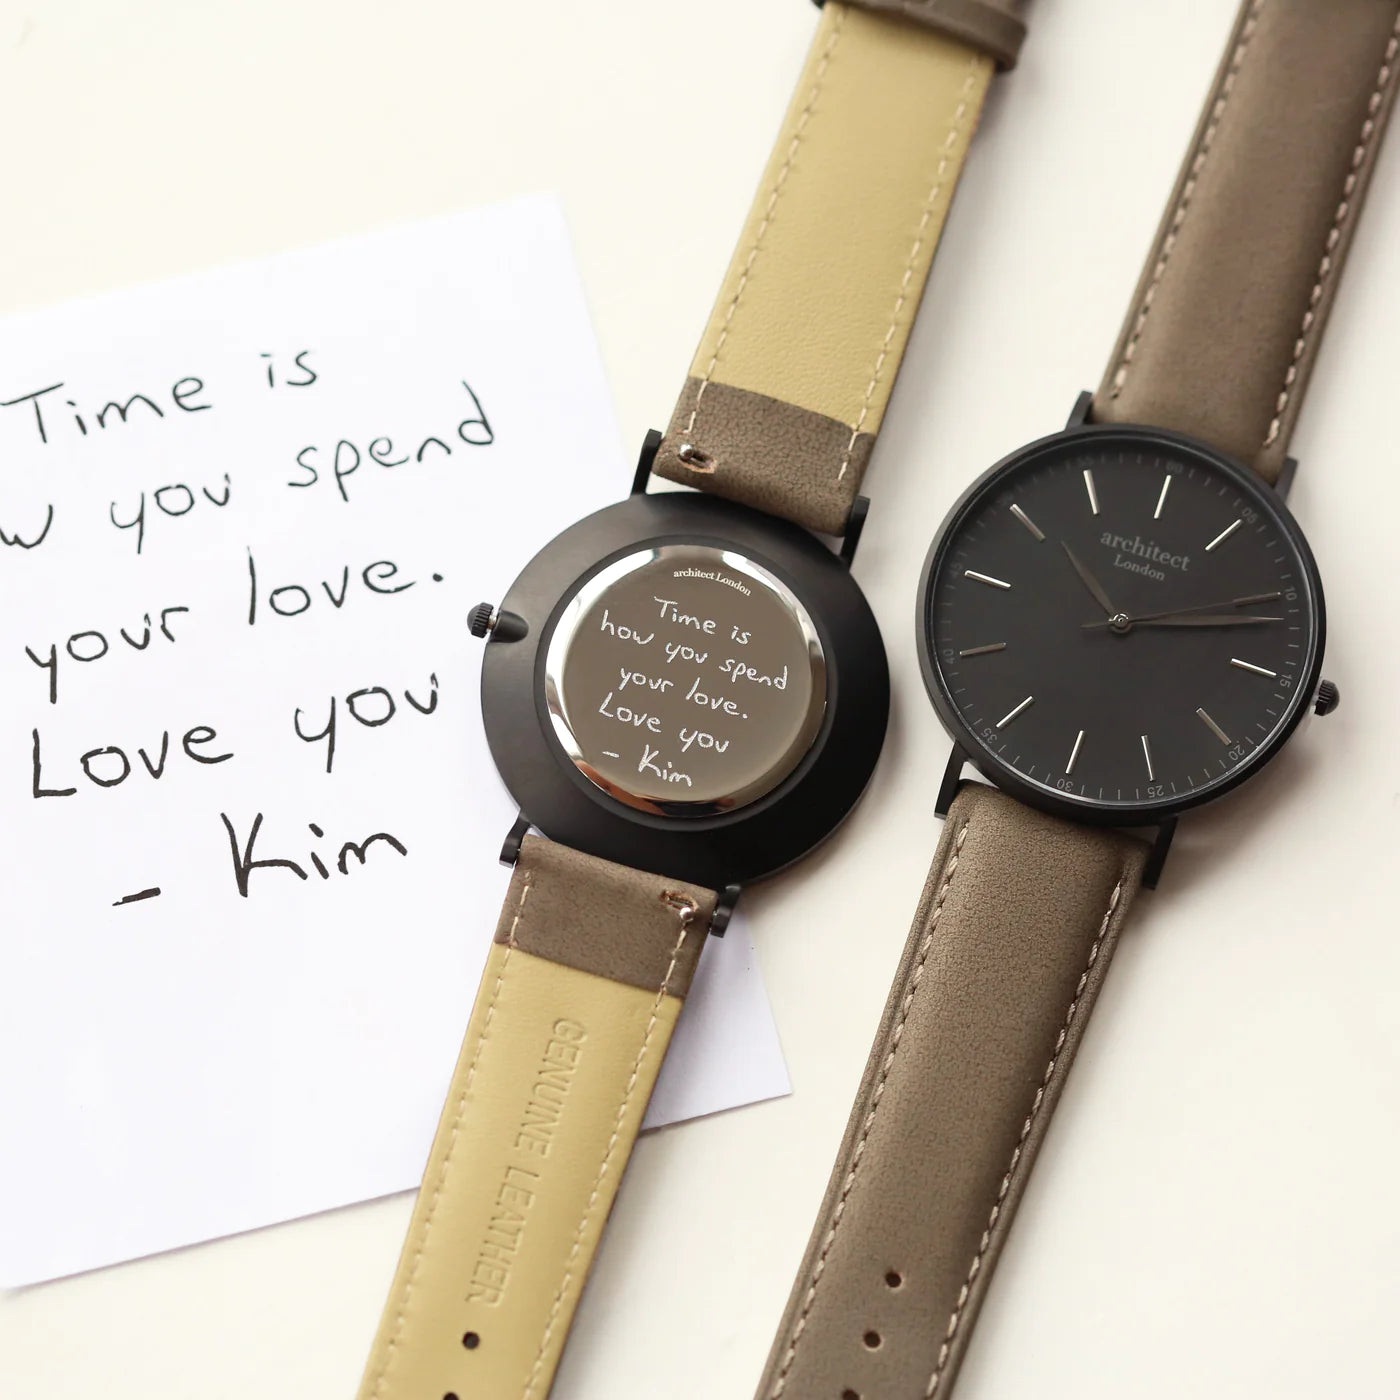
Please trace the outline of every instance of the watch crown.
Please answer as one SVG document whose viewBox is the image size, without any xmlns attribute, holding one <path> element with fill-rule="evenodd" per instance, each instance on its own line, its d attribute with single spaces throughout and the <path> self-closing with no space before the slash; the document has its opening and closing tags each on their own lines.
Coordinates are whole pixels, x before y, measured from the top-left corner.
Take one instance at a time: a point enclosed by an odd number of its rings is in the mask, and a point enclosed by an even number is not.
<svg viewBox="0 0 1400 1400">
<path fill-rule="evenodd" d="M 1314 706 L 1314 712 L 1320 716 L 1329 714 L 1337 708 L 1340 700 L 1340 692 L 1337 684 L 1324 679 L 1319 685 L 1316 694 Z"/>
<path fill-rule="evenodd" d="M 495 610 L 492 604 L 484 602 L 479 604 L 471 610 L 468 620 L 469 630 L 474 637 L 484 638 L 493 630 Z"/>
</svg>

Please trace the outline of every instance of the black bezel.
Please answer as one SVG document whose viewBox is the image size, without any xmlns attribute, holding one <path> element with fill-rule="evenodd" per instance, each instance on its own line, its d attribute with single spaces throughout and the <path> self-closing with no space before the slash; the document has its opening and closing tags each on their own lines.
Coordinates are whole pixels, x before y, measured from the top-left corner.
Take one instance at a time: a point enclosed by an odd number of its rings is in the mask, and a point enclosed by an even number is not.
<svg viewBox="0 0 1400 1400">
<path fill-rule="evenodd" d="M 886 654 L 875 618 L 843 560 L 802 528 L 742 506 L 691 492 L 637 493 L 574 524 L 545 546 L 513 583 L 500 608 L 524 619 L 529 630 L 522 640 L 490 640 L 482 668 L 482 709 L 488 742 L 499 773 L 522 814 L 550 838 L 602 858 L 717 888 L 761 878 L 797 860 L 831 834 L 860 798 L 878 758 L 888 718 L 889 684 Z M 616 559 L 652 544 L 703 544 L 739 551 L 781 578 L 806 607 L 816 626 L 828 663 L 828 696 L 822 727 L 804 760 L 771 793 L 734 811 L 706 817 L 669 817 L 636 810 L 605 794 L 577 770 L 554 734 L 544 697 L 543 673 L 549 640 L 567 601 L 587 578 Z"/>
<path fill-rule="evenodd" d="M 925 684 L 942 724 L 970 762 L 994 784 L 1030 806 L 1080 822 L 1116 826 L 1145 826 L 1164 823 L 1186 810 L 1215 800 L 1256 774 L 1279 751 L 1311 707 L 1321 671 L 1325 638 L 1325 610 L 1320 577 L 1307 539 L 1279 495 L 1249 469 L 1193 437 L 1146 425 L 1085 424 L 1044 437 L 1014 451 L 976 479 L 950 510 L 926 558 L 920 580 L 916 620 L 918 653 Z M 1104 447 L 1117 442 L 1131 449 L 1166 449 L 1221 473 L 1260 509 L 1294 545 L 1302 564 L 1308 606 L 1315 620 L 1312 651 L 1282 723 L 1269 739 L 1216 784 L 1200 792 L 1135 804 L 1109 804 L 1067 793 L 1049 791 L 1027 779 L 989 748 L 963 719 L 947 690 L 931 650 L 929 617 L 933 586 L 947 546 L 986 495 L 999 488 L 1001 478 L 1034 463 L 1038 458 L 1086 443 Z"/>
</svg>

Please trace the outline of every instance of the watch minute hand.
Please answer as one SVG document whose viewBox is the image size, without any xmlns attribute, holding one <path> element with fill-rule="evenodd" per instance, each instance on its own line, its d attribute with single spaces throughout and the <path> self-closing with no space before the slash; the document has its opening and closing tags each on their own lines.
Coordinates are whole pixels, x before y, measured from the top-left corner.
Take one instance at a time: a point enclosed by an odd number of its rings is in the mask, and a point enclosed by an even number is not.
<svg viewBox="0 0 1400 1400">
<path fill-rule="evenodd" d="M 1281 617 L 1265 615 L 1183 614 L 1143 621 L 1143 625 L 1152 626 L 1191 626 L 1208 627 L 1244 625 L 1284 621 Z"/>
<path fill-rule="evenodd" d="M 1136 620 L 1143 625 L 1169 627 L 1175 626 L 1208 627 L 1234 626 L 1283 621 L 1281 617 L 1257 615 L 1197 614 L 1183 614 L 1148 620 L 1144 619 Z"/>
<path fill-rule="evenodd" d="M 1188 612 L 1155 614 L 1129 619 L 1129 626 L 1204 627 L 1234 626 L 1283 621 L 1281 617 L 1261 615 L 1201 614 Z M 1095 630 L 1107 628 L 1110 622 L 1096 622 L 1081 624 L 1082 630 Z"/>
<path fill-rule="evenodd" d="M 1274 600 L 1280 595 L 1274 594 L 1238 598 L 1209 604 L 1180 607 L 1144 614 L 1131 618 L 1131 622 L 1144 622 L 1183 615 L 1191 615 L 1211 612 L 1239 606 L 1243 604 L 1265 602 Z M 1099 626 L 1105 624 L 1085 624 L 1085 626 Z"/>
</svg>

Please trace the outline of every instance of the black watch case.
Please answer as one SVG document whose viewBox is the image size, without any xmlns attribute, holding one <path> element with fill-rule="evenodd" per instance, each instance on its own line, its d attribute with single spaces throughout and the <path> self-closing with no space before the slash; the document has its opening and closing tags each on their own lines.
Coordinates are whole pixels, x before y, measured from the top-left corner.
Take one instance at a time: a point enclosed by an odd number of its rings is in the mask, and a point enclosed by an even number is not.
<svg viewBox="0 0 1400 1400">
<path fill-rule="evenodd" d="M 737 504 L 691 491 L 634 492 L 629 498 L 592 514 L 562 532 L 536 555 L 507 591 L 483 659 L 481 690 L 483 719 L 493 760 L 522 817 L 550 838 L 595 856 L 717 889 L 744 885 L 795 862 L 830 835 L 859 800 L 878 759 L 889 715 L 889 677 L 884 647 L 874 615 L 850 574 L 847 559 L 798 526 Z M 729 811 L 690 815 L 645 810 L 616 799 L 585 774 L 561 743 L 547 693 L 546 660 L 561 616 L 594 576 L 641 550 L 705 546 L 740 554 L 782 583 L 802 606 L 819 641 L 825 669 L 825 702 L 819 728 L 801 758 L 770 791 Z"/>
<path fill-rule="evenodd" d="M 1062 817 L 1089 824 L 1159 828 L 1159 843 L 1148 883 L 1155 883 L 1178 814 L 1219 797 L 1256 775 L 1280 750 L 1314 706 L 1323 658 L 1325 615 L 1321 581 L 1309 545 L 1280 495 L 1245 467 L 1206 444 L 1185 435 L 1150 426 L 1076 423 L 1072 418 L 1070 427 L 1017 449 L 978 478 L 953 506 L 924 561 L 917 602 L 916 631 L 921 668 L 930 699 L 955 745 L 939 806 L 944 811 L 964 762 L 970 762 L 994 785 L 1032 806 Z M 1297 593 L 1308 613 L 1309 635 L 1287 698 L 1270 732 L 1227 772 L 1199 787 L 1143 801 L 1100 802 L 1085 796 L 1057 791 L 1030 779 L 996 749 L 1005 727 L 990 737 L 970 721 L 956 697 L 937 655 L 935 595 L 951 567 L 950 554 L 972 520 L 1013 483 L 1042 466 L 1082 451 L 1085 463 L 1112 449 L 1212 475 L 1235 492 L 1286 545 L 1298 565 Z M 1029 549 L 1055 549 L 1053 520 L 1043 519 L 1045 530 L 1022 517 L 1027 532 L 1019 537 Z M 1094 516 L 1099 516 L 1102 484 L 1088 487 Z M 1093 613 L 1095 603 L 1085 595 L 1086 611 Z M 1154 521 L 1148 518 L 1141 532 L 1149 534 Z M 1080 501 L 1087 518 L 1091 503 Z M 1233 630 L 1215 635 L 1240 636 Z"/>
</svg>

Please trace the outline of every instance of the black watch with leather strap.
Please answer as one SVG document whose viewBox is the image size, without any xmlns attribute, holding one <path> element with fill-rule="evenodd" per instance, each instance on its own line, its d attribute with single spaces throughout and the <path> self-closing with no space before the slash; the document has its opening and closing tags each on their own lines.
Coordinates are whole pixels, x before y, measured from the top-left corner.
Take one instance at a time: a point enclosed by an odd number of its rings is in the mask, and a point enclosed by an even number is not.
<svg viewBox="0 0 1400 1400">
<path fill-rule="evenodd" d="M 949 1394 L 993 1270 L 1130 907 L 1141 885 L 1157 883 L 1177 818 L 1257 775 L 1310 714 L 1335 707 L 1337 688 L 1320 679 L 1325 627 L 1321 583 L 1307 542 L 1284 502 L 1295 467 L 1287 448 L 1395 95 L 1400 6 L 1395 0 L 1245 0 L 1101 386 L 1081 399 L 1066 429 L 1014 452 L 973 484 L 946 521 L 924 568 L 915 623 L 927 687 L 954 745 L 938 803 L 946 825 L 829 1186 L 758 1393 L 762 1400 L 939 1400 Z M 962 780 L 969 763 L 996 786 Z"/>
<path fill-rule="evenodd" d="M 860 489 L 950 202 L 994 71 L 1012 61 L 1021 31 L 1018 0 L 852 4 L 828 3 L 746 227 L 666 433 L 648 435 L 630 496 L 563 531 L 528 563 L 503 600 L 476 609 L 471 630 L 485 638 L 481 703 L 492 756 L 521 814 L 503 853 L 515 870 L 360 1393 L 361 1400 L 541 1400 L 549 1391 L 580 1295 L 707 934 L 721 933 L 741 887 L 797 860 L 831 833 L 859 798 L 882 747 L 889 681 L 879 628 L 849 570 L 866 510 Z M 694 490 L 648 491 L 653 473 Z"/>
</svg>

